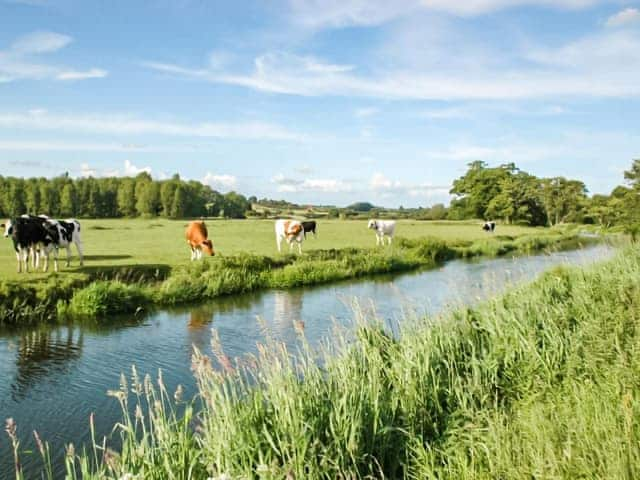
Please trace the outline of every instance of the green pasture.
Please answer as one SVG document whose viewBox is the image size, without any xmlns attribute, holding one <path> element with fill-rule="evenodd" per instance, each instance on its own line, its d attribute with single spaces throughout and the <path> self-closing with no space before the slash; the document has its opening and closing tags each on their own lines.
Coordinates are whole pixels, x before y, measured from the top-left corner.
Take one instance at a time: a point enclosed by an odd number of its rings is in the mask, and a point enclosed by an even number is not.
<svg viewBox="0 0 640 480">
<path fill-rule="evenodd" d="M 72 246 L 72 263 L 70 269 L 65 266 L 66 251 L 60 251 L 60 272 L 92 273 L 104 267 L 119 266 L 161 265 L 172 267 L 189 263 L 191 254 L 183 236 L 187 220 L 145 219 L 82 219 L 81 223 L 85 257 L 85 268 L 79 268 L 76 247 Z M 230 256 L 242 253 L 272 256 L 277 256 L 273 220 L 216 220 L 205 221 L 217 255 Z M 318 238 L 310 235 L 303 245 L 303 251 L 350 248 L 375 247 L 375 233 L 367 229 L 367 222 L 363 220 L 318 220 Z M 407 220 L 398 222 L 396 236 L 407 238 L 434 237 L 449 242 L 472 241 L 491 237 L 483 231 L 479 222 L 432 222 Z M 15 254 L 10 239 L 2 239 L 0 245 L 0 279 L 33 281 L 45 277 L 42 273 L 17 274 Z M 543 234 L 550 230 L 535 228 L 499 225 L 495 237 L 509 236 L 518 237 L 529 234 Z M 53 272 L 53 264 L 48 271 Z"/>
</svg>

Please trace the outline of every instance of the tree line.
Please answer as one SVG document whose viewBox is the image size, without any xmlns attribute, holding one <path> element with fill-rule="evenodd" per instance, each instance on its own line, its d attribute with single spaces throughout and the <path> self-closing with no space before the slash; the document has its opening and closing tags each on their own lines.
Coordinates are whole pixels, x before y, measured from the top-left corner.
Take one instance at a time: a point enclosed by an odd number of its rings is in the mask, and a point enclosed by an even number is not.
<svg viewBox="0 0 640 480">
<path fill-rule="evenodd" d="M 640 195 L 640 160 L 634 160 L 631 169 L 625 172 L 626 185 L 616 187 L 610 195 L 598 195 L 588 196 L 588 191 L 583 181 L 562 177 L 540 178 L 521 170 L 513 163 L 490 167 L 485 162 L 477 161 L 470 163 L 467 172 L 455 181 L 450 193 L 455 196 L 447 212 L 447 219 L 465 219 L 476 218 L 488 220 L 501 220 L 507 223 L 516 223 L 537 226 L 546 225 L 551 226 L 563 223 L 578 223 L 597 224 L 607 228 L 616 225 L 631 225 L 640 223 L 639 201 Z"/>
<path fill-rule="evenodd" d="M 81 217 L 100 218 L 133 217 L 139 216 L 148 217 L 184 218 L 206 216 L 221 216 L 229 218 L 244 218 L 247 211 L 251 210 L 251 204 L 244 196 L 234 192 L 223 194 L 197 181 L 184 181 L 176 174 L 170 180 L 155 181 L 146 171 L 134 177 L 81 178 L 73 179 L 66 174 L 51 179 L 43 178 L 32 178 L 0 177 L 0 217 L 13 217 L 23 214 L 46 214 L 53 217 Z"/>
</svg>

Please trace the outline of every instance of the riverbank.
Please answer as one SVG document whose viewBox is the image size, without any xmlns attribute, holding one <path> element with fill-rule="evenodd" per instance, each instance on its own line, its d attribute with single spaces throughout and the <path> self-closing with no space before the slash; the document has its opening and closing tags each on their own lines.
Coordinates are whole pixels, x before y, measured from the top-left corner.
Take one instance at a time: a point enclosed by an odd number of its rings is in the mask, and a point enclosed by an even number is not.
<svg viewBox="0 0 640 480">
<path fill-rule="evenodd" d="M 219 255 L 204 262 L 195 262 L 174 266 L 159 264 L 86 267 L 80 271 L 40 277 L 19 281 L 4 280 L 0 282 L 0 325 L 19 325 L 55 320 L 61 317 L 85 317 L 100 318 L 115 314 L 144 312 L 155 308 L 203 301 L 222 296 L 272 288 L 287 288 L 312 285 L 384 273 L 396 273 L 433 267 L 449 259 L 537 252 L 546 249 L 569 249 L 598 240 L 585 238 L 575 234 L 547 232 L 514 236 L 501 235 L 466 241 L 435 238 L 398 238 L 391 248 L 351 248 L 312 250 L 300 256 L 290 255 L 267 256 L 253 254 Z"/>
<path fill-rule="evenodd" d="M 354 337 L 335 336 L 333 347 L 318 355 L 304 347 L 297 361 L 279 344 L 265 345 L 257 356 L 236 364 L 229 359 L 219 343 L 214 344 L 215 359 L 196 354 L 192 363 L 204 409 L 196 416 L 191 402 L 185 403 L 179 392 L 168 392 L 161 378 L 157 384 L 135 375 L 110 394 L 121 402 L 124 411 L 137 402 L 144 408 L 126 416 L 118 430 L 124 444 L 121 452 L 103 451 L 101 439 L 96 442 L 97 471 L 89 466 L 91 461 L 70 456 L 68 466 L 86 478 L 120 478 L 127 474 L 140 475 L 132 478 L 163 478 L 168 470 L 177 478 L 361 478 L 365 476 L 392 478 L 636 478 L 640 472 L 639 386 L 640 246 L 628 247 L 614 259 L 586 269 L 555 268 L 530 285 L 519 287 L 496 299 L 434 318 L 405 324 L 395 339 L 369 319 L 360 320 Z"/>
</svg>

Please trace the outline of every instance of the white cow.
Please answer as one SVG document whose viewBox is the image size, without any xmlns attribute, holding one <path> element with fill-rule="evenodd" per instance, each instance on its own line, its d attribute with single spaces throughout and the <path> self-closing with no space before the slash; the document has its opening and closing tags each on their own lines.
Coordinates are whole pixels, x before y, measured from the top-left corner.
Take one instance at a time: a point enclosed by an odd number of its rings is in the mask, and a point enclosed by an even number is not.
<svg viewBox="0 0 640 480">
<path fill-rule="evenodd" d="M 384 245 L 384 238 L 387 237 L 389 246 L 391 244 L 395 231 L 396 221 L 392 220 L 379 220 L 371 219 L 368 224 L 368 228 L 375 230 L 376 234 L 376 245 Z"/>
<path fill-rule="evenodd" d="M 281 244 L 282 240 L 286 240 L 289 244 L 291 250 L 293 247 L 293 241 L 297 242 L 299 252 L 301 255 L 301 244 L 304 240 L 304 229 L 300 221 L 279 219 L 275 223 L 275 232 L 278 252 L 281 252 Z"/>
</svg>

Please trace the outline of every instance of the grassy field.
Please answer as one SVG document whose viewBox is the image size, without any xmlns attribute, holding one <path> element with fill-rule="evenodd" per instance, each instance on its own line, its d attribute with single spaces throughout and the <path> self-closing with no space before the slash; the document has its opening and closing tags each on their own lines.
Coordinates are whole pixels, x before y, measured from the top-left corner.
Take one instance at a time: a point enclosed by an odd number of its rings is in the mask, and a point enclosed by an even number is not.
<svg viewBox="0 0 640 480">
<path fill-rule="evenodd" d="M 187 222 L 161 219 L 145 220 L 138 219 L 110 220 L 81 220 L 87 270 L 79 268 L 75 247 L 72 247 L 73 254 L 72 267 L 67 269 L 61 261 L 61 272 L 91 272 L 100 267 L 147 265 L 164 265 L 172 267 L 189 263 L 190 252 L 184 239 L 184 232 Z M 273 220 L 208 220 L 206 224 L 218 255 L 228 256 L 243 253 L 272 256 L 277 255 Z M 349 247 L 364 248 L 375 246 L 375 234 L 367 228 L 366 221 L 319 220 L 318 238 L 309 237 L 303 245 L 304 251 L 327 249 L 340 249 Z M 452 242 L 476 240 L 489 237 L 477 223 L 449 222 L 427 222 L 403 221 L 398 224 L 397 236 L 408 238 L 433 237 Z M 46 276 L 42 274 L 17 274 L 15 254 L 10 239 L 2 239 L 0 251 L 0 279 L 29 280 Z M 544 232 L 544 230 L 524 227 L 499 226 L 497 235 L 519 236 Z M 61 258 L 66 258 L 66 252 L 62 251 Z"/>
<path fill-rule="evenodd" d="M 218 479 L 327 479 L 345 478 L 468 479 L 573 479 L 580 478 L 639 479 L 640 475 L 640 246 L 629 247 L 611 261 L 585 269 L 555 268 L 531 285 L 523 286 L 476 307 L 446 313 L 437 318 L 404 323 L 398 338 L 391 338 L 374 319 L 359 319 L 356 335 L 347 341 L 336 332 L 334 346 L 318 353 L 304 347 L 303 325 L 299 328 L 302 350 L 296 358 L 275 342 L 260 348 L 260 355 L 233 363 L 214 340 L 214 359 L 195 353 L 192 365 L 200 389 L 197 402 L 184 402 L 179 393 L 168 392 L 159 377 L 157 384 L 132 372 L 130 383 L 124 376 L 120 389 L 109 393 L 122 404 L 124 419 L 115 429 L 121 435 L 123 448 L 117 453 L 106 450 L 100 438 L 86 456 L 67 455 L 68 478 L 103 479 L 131 478 Z M 131 404 L 144 406 L 131 415 Z M 196 415 L 194 405 L 203 405 L 203 410 Z M 40 449 L 46 463 L 47 449 Z"/>
<path fill-rule="evenodd" d="M 381 273 L 401 272 L 435 265 L 452 258 L 484 255 L 497 256 L 512 253 L 528 253 L 548 248 L 575 248 L 585 241 L 574 234 L 557 230 L 499 226 L 499 234 L 485 234 L 477 223 L 456 223 L 400 222 L 393 246 L 375 247 L 375 234 L 368 230 L 364 221 L 328 221 L 320 223 L 318 238 L 308 237 L 303 255 L 276 252 L 272 221 L 249 220 L 241 221 L 209 221 L 208 226 L 218 255 L 200 262 L 192 262 L 183 234 L 186 222 L 154 220 L 95 220 L 82 222 L 86 264 L 80 268 L 75 254 L 71 268 L 61 267 L 60 273 L 15 273 L 16 262 L 8 238 L 0 263 L 2 267 L 0 285 L 0 325 L 15 325 L 55 319 L 61 316 L 104 318 L 113 314 L 147 311 L 155 307 L 205 301 L 216 297 L 268 288 L 286 288 L 311 285 Z"/>
</svg>

